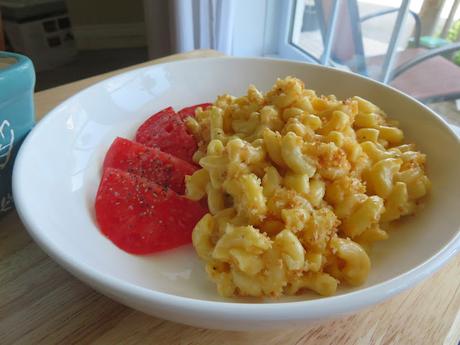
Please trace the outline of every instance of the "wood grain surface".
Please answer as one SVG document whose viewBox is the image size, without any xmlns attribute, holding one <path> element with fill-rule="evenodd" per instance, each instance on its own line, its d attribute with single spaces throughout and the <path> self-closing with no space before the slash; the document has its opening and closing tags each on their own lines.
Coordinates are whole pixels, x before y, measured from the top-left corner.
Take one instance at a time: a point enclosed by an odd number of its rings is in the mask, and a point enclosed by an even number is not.
<svg viewBox="0 0 460 345">
<path fill-rule="evenodd" d="M 363 344 L 398 344 L 457 345 L 460 340 L 460 254 L 455 257 L 442 269 L 424 282 L 384 303 L 350 316 L 313 326 L 260 332 L 234 332 L 200 329 L 178 324 L 152 317 L 124 306 L 98 293 L 76 279 L 51 260 L 32 240 L 25 230 L 14 210 L 0 220 L 0 344 L 157 344 L 161 345 L 180 344 L 214 344 L 218 345 L 233 344 L 269 345 L 280 344 Z M 36 106 L 38 118 L 65 99 L 85 87 L 119 72 L 118 71 L 41 92 L 36 94 Z M 150 64 L 173 60 L 220 55 L 213 51 L 197 51 L 148 62 Z"/>
</svg>

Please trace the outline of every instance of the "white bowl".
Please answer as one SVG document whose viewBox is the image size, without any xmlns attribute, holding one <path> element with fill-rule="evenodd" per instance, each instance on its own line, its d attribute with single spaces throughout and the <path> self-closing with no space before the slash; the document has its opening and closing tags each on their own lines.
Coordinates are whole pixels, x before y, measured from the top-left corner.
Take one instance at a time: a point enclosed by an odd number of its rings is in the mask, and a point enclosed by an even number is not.
<svg viewBox="0 0 460 345">
<path fill-rule="evenodd" d="M 288 326 L 339 316 L 379 302 L 415 284 L 436 270 L 459 250 L 460 198 L 460 142 L 442 119 L 423 105 L 396 90 L 362 77 L 337 70 L 303 63 L 262 59 L 216 58 L 175 62 L 135 70 L 103 81 L 75 95 L 50 112 L 29 135 L 21 148 L 14 169 L 14 196 L 19 214 L 32 237 L 46 252 L 71 273 L 104 294 L 127 305 L 158 317 L 201 327 L 237 330 Z M 263 90 L 268 90 L 276 78 L 292 75 L 303 79 L 307 86 L 325 94 L 334 94 L 342 98 L 359 95 L 379 105 L 393 118 L 399 120 L 408 140 L 417 143 L 419 149 L 428 154 L 428 174 L 432 181 L 432 194 L 425 208 L 415 216 L 401 222 L 388 240 L 376 246 L 371 258 L 373 267 L 367 283 L 360 288 L 341 288 L 336 296 L 325 298 L 309 295 L 257 303 L 219 297 L 213 284 L 207 279 L 204 268 L 191 246 L 186 246 L 157 255 L 145 256 L 130 255 L 119 249 L 100 233 L 94 220 L 93 202 L 100 177 L 101 162 L 108 147 L 116 136 L 132 137 L 139 124 L 154 112 L 171 105 L 177 109 L 197 103 L 214 100 L 216 96 L 227 92 L 234 95 L 243 94 L 251 82 Z"/>
</svg>

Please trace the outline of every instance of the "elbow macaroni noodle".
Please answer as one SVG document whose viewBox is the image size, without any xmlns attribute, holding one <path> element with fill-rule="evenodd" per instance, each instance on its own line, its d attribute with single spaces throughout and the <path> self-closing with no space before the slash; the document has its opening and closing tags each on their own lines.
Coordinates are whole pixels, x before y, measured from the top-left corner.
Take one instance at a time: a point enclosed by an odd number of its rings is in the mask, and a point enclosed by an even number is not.
<svg viewBox="0 0 460 345">
<path fill-rule="evenodd" d="M 388 238 L 387 232 L 381 228 L 382 224 L 413 213 L 430 188 L 430 182 L 425 173 L 425 155 L 415 150 L 414 144 L 403 144 L 404 135 L 380 108 L 365 99 L 354 97 L 342 101 L 333 96 L 317 96 L 313 90 L 306 89 L 301 81 L 291 76 L 277 81 L 271 90 L 264 95 L 251 85 L 246 95 L 238 98 L 228 95 L 219 96 L 212 106 L 206 110 L 198 108 L 195 118 L 186 118 L 186 125 L 199 144 L 193 160 L 202 167 L 186 179 L 186 195 L 193 200 L 207 199 L 209 211 L 194 228 L 192 239 L 197 253 L 206 263 L 206 271 L 215 283 L 220 294 L 227 297 L 235 296 L 276 297 L 301 293 L 308 289 L 324 296 L 335 294 L 338 284 L 359 285 L 365 282 L 372 265 L 368 255 L 372 243 Z"/>
</svg>

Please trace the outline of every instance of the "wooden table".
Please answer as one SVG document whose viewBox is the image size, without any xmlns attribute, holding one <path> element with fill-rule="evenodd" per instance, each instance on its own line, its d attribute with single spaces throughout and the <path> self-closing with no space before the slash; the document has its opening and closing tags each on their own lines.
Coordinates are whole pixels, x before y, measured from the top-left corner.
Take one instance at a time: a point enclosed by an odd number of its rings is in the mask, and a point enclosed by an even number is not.
<svg viewBox="0 0 460 345">
<path fill-rule="evenodd" d="M 235 332 L 208 330 L 181 325 L 149 316 L 124 306 L 98 293 L 76 279 L 56 264 L 31 240 L 15 212 L 10 212 L 0 222 L 0 344 L 69 344 L 73 343 L 120 344 L 233 344 L 269 345 L 274 344 L 404 344 L 434 344 L 457 345 L 460 339 L 460 254 L 454 258 L 436 274 L 414 288 L 386 302 L 348 317 L 324 323 L 318 326 L 262 332 Z M 35 99 L 38 118 L 62 101 L 79 90 L 105 78 L 120 72 L 116 71 L 37 93 Z M 188 58 L 215 56 L 220 54 L 213 51 L 196 51 L 145 63 L 144 65 Z"/>
</svg>

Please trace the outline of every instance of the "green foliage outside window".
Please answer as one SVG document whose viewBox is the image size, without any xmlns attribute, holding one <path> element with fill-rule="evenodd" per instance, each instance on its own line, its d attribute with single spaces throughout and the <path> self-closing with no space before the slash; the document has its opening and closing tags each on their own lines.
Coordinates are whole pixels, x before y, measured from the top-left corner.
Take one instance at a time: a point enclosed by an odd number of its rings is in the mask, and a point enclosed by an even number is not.
<svg viewBox="0 0 460 345">
<path fill-rule="evenodd" d="M 460 20 L 456 20 L 453 24 L 448 33 L 447 39 L 452 42 L 455 42 L 460 41 Z M 460 51 L 456 51 L 452 56 L 452 61 L 456 64 L 460 66 Z"/>
<path fill-rule="evenodd" d="M 458 41 L 460 38 L 460 20 L 458 20 L 454 22 L 450 29 L 448 33 L 447 39 L 452 42 Z"/>
</svg>

